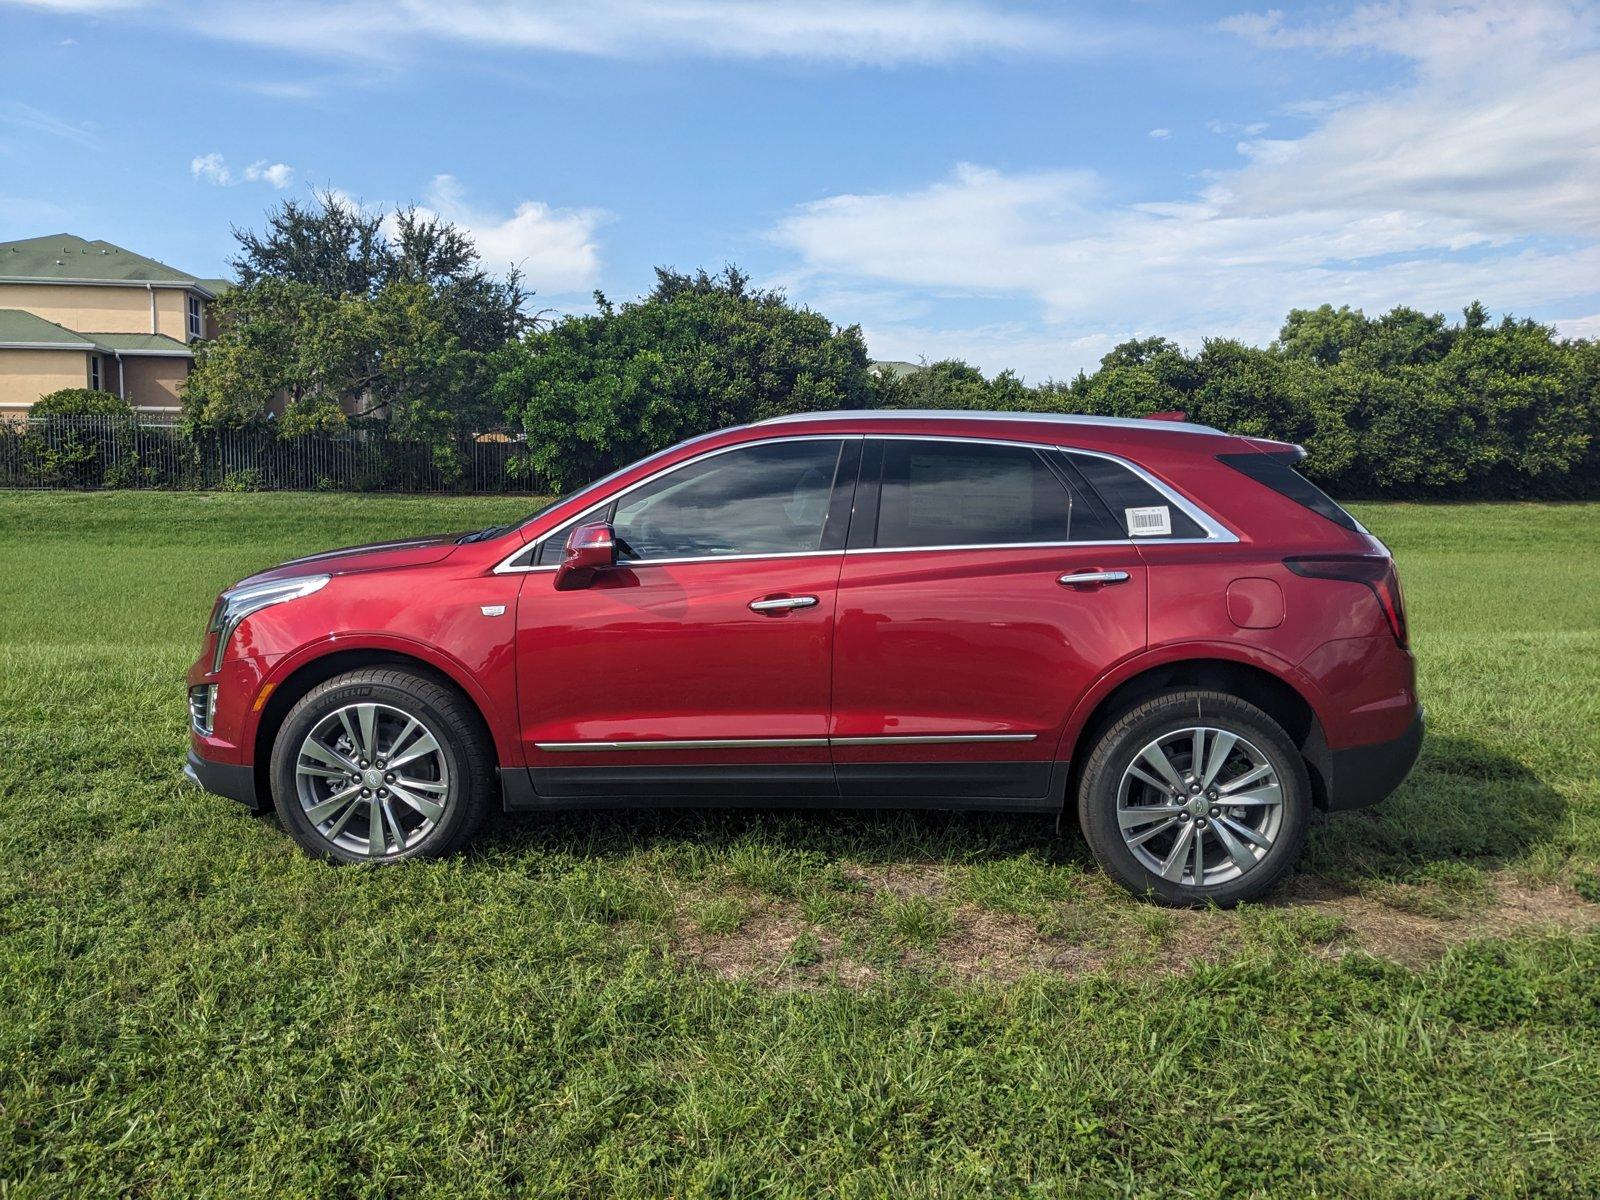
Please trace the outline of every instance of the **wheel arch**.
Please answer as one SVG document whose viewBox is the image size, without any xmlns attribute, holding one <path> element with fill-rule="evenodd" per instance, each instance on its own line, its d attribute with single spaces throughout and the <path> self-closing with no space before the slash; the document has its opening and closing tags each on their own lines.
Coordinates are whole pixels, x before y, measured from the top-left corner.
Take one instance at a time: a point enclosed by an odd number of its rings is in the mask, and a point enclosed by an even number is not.
<svg viewBox="0 0 1600 1200">
<path fill-rule="evenodd" d="M 506 763 L 506 756 L 493 722 L 489 721 L 483 701 L 476 689 L 436 663 L 410 652 L 385 646 L 340 647 L 293 664 L 281 679 L 274 680 L 272 690 L 263 706 L 252 737 L 253 766 L 258 796 L 271 797 L 270 766 L 273 740 L 293 706 L 313 688 L 333 677 L 357 669 L 382 666 L 407 670 L 458 693 L 481 722 L 498 765 Z"/>
<path fill-rule="evenodd" d="M 1064 737 L 1059 758 L 1067 760 L 1067 784 L 1063 800 L 1064 809 L 1076 791 L 1081 769 L 1101 734 L 1121 716 L 1155 694 L 1186 688 L 1202 688 L 1236 695 L 1266 712 L 1282 725 L 1306 762 L 1316 807 L 1327 809 L 1331 758 L 1316 707 L 1303 688 L 1263 664 L 1203 652 L 1191 657 L 1174 657 L 1125 672 L 1106 681 L 1081 705 Z"/>
</svg>

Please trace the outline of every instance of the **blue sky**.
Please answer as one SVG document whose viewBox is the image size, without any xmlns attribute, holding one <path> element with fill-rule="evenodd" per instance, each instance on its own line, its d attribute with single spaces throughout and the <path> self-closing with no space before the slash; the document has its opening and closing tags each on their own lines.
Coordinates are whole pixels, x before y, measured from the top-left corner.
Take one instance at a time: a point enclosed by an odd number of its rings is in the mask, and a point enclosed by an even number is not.
<svg viewBox="0 0 1600 1200">
<path fill-rule="evenodd" d="M 991 371 L 1013 366 L 1032 380 L 1073 375 L 1126 336 L 1164 334 L 1193 347 L 1209 333 L 1269 341 L 1288 307 L 1331 301 L 1380 310 L 1398 303 L 1454 313 L 1470 300 L 1552 322 L 1570 336 L 1600 336 L 1600 10 L 1559 2 L 1281 6 L 1147 2 L 1093 5 L 967 0 L 543 0 L 439 0 L 176 4 L 161 0 L 0 0 L 0 239 L 65 231 L 116 242 L 200 274 L 225 274 L 233 225 L 256 225 L 273 202 L 325 186 L 364 204 L 418 203 L 473 229 L 490 267 L 521 262 L 542 308 L 583 311 L 594 288 L 623 299 L 649 287 L 652 266 L 739 266 L 842 323 L 861 323 L 877 358 L 965 357 Z"/>
</svg>

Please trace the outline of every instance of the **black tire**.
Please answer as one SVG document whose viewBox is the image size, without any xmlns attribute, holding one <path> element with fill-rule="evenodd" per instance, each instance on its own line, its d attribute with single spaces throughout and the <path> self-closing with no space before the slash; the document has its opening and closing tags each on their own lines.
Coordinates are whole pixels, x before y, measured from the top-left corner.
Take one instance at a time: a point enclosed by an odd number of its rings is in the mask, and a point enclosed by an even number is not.
<svg viewBox="0 0 1600 1200">
<path fill-rule="evenodd" d="M 1215 906 L 1228 907 L 1264 894 L 1298 859 L 1305 843 L 1312 804 L 1310 782 L 1302 756 L 1282 727 L 1267 713 L 1236 696 L 1209 690 L 1178 690 L 1157 695 L 1122 715 L 1098 738 L 1081 773 L 1078 800 L 1080 824 L 1088 844 L 1107 874 L 1132 893 L 1173 907 Z M 1205 885 L 1167 879 L 1141 861 L 1125 841 L 1118 819 L 1118 795 L 1124 774 L 1142 750 L 1161 737 L 1196 726 L 1223 730 L 1247 741 L 1269 761 L 1281 792 L 1279 823 L 1271 845 L 1253 867 L 1226 881 Z M 1214 829 L 1209 837 L 1220 859 L 1202 862 L 1204 876 L 1214 875 L 1213 861 L 1226 868 L 1228 861 Z M 1182 827 L 1166 826 L 1172 833 L 1162 835 L 1176 839 Z M 1180 874 L 1193 875 L 1193 869 L 1179 865 Z M 1234 814 L 1244 816 L 1249 810 L 1235 809 Z"/>
<path fill-rule="evenodd" d="M 271 777 L 274 805 L 281 824 L 309 855 L 338 863 L 385 863 L 446 856 L 463 846 L 479 828 L 496 793 L 491 740 L 477 712 L 459 692 L 428 677 L 397 668 L 376 667 L 346 672 L 315 687 L 292 707 L 275 737 L 271 759 Z M 439 756 L 448 772 L 442 813 L 426 832 L 402 848 L 392 837 L 385 843 L 396 845 L 381 858 L 353 851 L 325 838 L 305 812 L 297 785 L 296 766 L 303 741 L 321 722 L 347 705 L 372 703 L 418 720 L 439 744 Z M 402 809 L 407 820 L 417 818 Z M 357 819 L 366 825 L 365 813 Z"/>
</svg>

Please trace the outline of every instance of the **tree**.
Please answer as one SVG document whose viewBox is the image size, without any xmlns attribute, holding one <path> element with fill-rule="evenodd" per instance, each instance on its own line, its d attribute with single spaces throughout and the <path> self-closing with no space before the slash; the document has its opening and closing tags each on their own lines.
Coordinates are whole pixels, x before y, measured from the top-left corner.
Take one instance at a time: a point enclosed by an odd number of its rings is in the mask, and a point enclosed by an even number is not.
<svg viewBox="0 0 1600 1200">
<path fill-rule="evenodd" d="M 951 359 L 933 363 L 920 370 L 901 375 L 886 373 L 877 378 L 873 407 L 891 408 L 1020 411 L 1034 407 L 1036 395 L 1013 371 L 1003 371 L 991 380 L 964 361 Z"/>
<path fill-rule="evenodd" d="M 31 417 L 85 416 L 116 416 L 131 417 L 133 411 L 127 401 L 111 392 L 87 388 L 69 388 L 42 395 L 30 408 L 27 414 Z"/>
<path fill-rule="evenodd" d="M 207 426 L 260 424 L 275 397 L 285 400 L 283 431 L 328 431 L 351 419 L 384 419 L 397 434 L 430 437 L 483 428 L 501 415 L 490 398 L 493 356 L 530 325 L 522 309 L 527 298 L 517 269 L 498 279 L 483 269 L 469 235 L 437 217 L 407 208 L 385 218 L 323 194 L 311 206 L 288 200 L 270 213 L 264 233 L 235 229 L 241 250 L 233 264 L 241 282 L 216 303 L 219 338 L 200 346 L 183 396 L 190 422 Z"/>
<path fill-rule="evenodd" d="M 1325 304 L 1313 310 L 1295 309 L 1290 311 L 1274 345 L 1288 358 L 1309 360 L 1321 366 L 1330 366 L 1339 362 L 1347 352 L 1359 346 L 1369 333 L 1369 324 L 1361 310 L 1343 306 L 1337 309 Z"/>
<path fill-rule="evenodd" d="M 864 407 L 872 390 L 865 345 L 858 327 L 838 329 L 816 312 L 794 306 L 780 292 L 752 288 L 747 276 L 730 266 L 718 274 L 657 269 L 656 285 L 645 298 L 618 306 L 597 292 L 597 314 L 569 316 L 516 342 L 500 355 L 494 397 L 509 415 L 522 423 L 529 437 L 529 468 L 556 488 L 568 489 L 692 434 L 790 412 Z"/>
</svg>

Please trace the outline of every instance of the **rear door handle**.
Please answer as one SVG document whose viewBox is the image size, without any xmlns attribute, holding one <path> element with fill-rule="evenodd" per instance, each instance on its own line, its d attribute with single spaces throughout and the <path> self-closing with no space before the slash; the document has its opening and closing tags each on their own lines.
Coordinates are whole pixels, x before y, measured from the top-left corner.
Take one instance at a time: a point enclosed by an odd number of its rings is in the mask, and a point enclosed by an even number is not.
<svg viewBox="0 0 1600 1200">
<path fill-rule="evenodd" d="M 753 611 L 759 613 L 777 613 L 814 606 L 819 603 L 816 596 L 802 595 L 790 597 L 759 599 L 751 602 L 748 607 Z"/>
<path fill-rule="evenodd" d="M 1058 583 L 1065 586 L 1094 585 L 1104 585 L 1125 582 L 1130 578 L 1129 572 L 1118 570 L 1108 571 L 1085 571 L 1063 574 L 1058 579 Z"/>
</svg>

